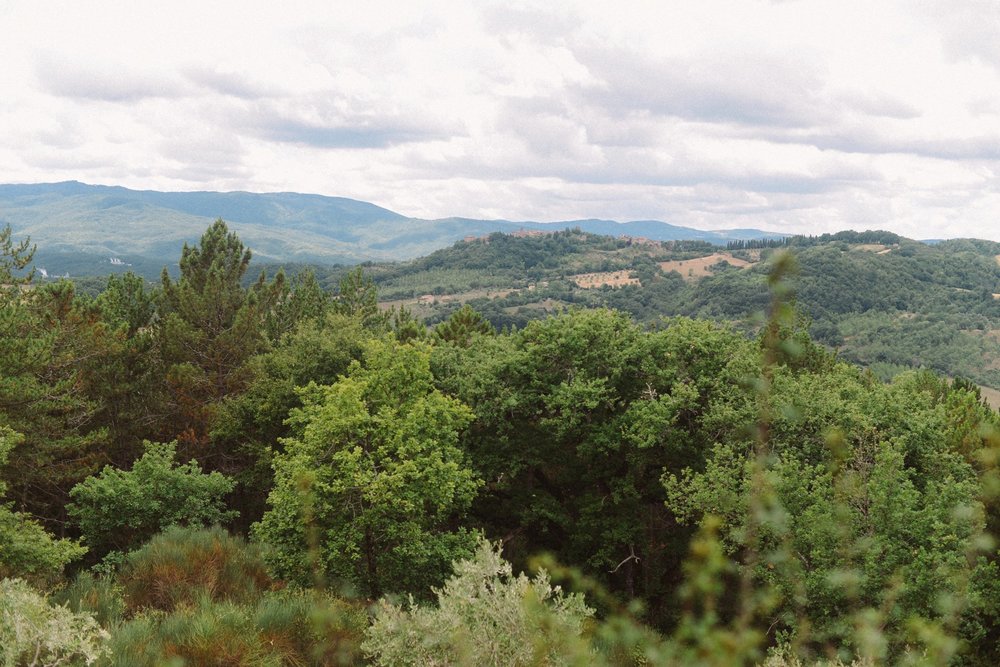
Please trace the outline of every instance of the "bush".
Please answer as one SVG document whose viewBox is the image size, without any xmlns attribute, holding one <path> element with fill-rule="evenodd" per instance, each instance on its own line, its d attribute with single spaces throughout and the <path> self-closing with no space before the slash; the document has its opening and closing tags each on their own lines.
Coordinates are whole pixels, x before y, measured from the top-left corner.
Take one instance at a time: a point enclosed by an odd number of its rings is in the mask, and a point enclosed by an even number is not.
<svg viewBox="0 0 1000 667">
<path fill-rule="evenodd" d="M 368 618 L 363 608 L 322 595 L 303 592 L 281 591 L 266 594 L 253 604 L 241 604 L 228 601 L 214 603 L 203 597 L 196 605 L 183 607 L 168 615 L 156 613 L 141 616 L 123 626 L 112 638 L 113 666 L 130 667 L 159 666 L 173 661 L 182 665 L 226 665 L 232 667 L 246 667 L 288 665 L 352 665 L 361 662 L 358 647 Z"/>
<path fill-rule="evenodd" d="M 70 540 L 55 538 L 28 515 L 14 511 L 10 503 L 0 503 L 0 578 L 24 578 L 37 585 L 49 584 L 59 578 L 65 565 L 86 553 L 87 549 Z M 23 436 L 4 426 L 0 426 L 0 466 L 5 465 L 10 451 L 23 440 Z M 0 479 L 0 499 L 6 492 L 6 484 Z"/>
<path fill-rule="evenodd" d="M 236 512 L 226 511 L 223 499 L 233 489 L 234 483 L 219 472 L 204 474 L 195 460 L 179 466 L 175 464 L 176 443 L 163 444 L 146 442 L 146 453 L 135 462 L 129 471 L 105 467 L 99 475 L 90 477 L 75 486 L 70 493 L 74 502 L 66 509 L 80 527 L 85 543 L 102 553 L 112 550 L 130 550 L 140 545 L 169 525 L 208 525 L 224 523 L 236 517 Z"/>
<path fill-rule="evenodd" d="M 120 625 L 125 615 L 125 604 L 122 590 L 116 581 L 108 577 L 96 576 L 87 571 L 83 571 L 66 587 L 52 594 L 52 600 L 67 607 L 72 611 L 90 613 L 101 626 L 107 629 Z"/>
<path fill-rule="evenodd" d="M 5 667 L 14 667 L 22 665 L 55 665 L 68 663 L 91 665 L 108 653 L 105 643 L 109 634 L 101 628 L 89 613 L 74 613 L 65 607 L 50 605 L 44 597 L 35 591 L 24 581 L 17 579 L 2 579 L 0 583 L 0 663 Z"/>
<path fill-rule="evenodd" d="M 37 585 L 46 585 L 61 577 L 63 569 L 67 563 L 78 558 L 87 552 L 86 548 L 71 540 L 54 538 L 39 524 L 26 515 L 12 511 L 9 506 L 0 504 L 0 577 L 18 577 L 26 579 Z"/>
<path fill-rule="evenodd" d="M 593 614 L 578 594 L 564 595 L 558 586 L 552 587 L 544 571 L 533 580 L 524 575 L 513 577 L 511 565 L 502 559 L 498 547 L 481 540 L 473 558 L 455 563 L 455 574 L 439 589 L 435 589 L 438 607 L 414 606 L 412 598 L 408 609 L 382 601 L 362 647 L 376 665 L 494 665 L 499 666 L 538 665 L 586 664 L 590 651 L 588 642 L 582 638 L 585 623 Z"/>
<path fill-rule="evenodd" d="M 241 538 L 230 536 L 223 528 L 200 529 L 176 527 L 169 528 L 140 549 L 127 556 L 120 578 L 129 610 L 156 609 L 170 612 L 182 605 L 193 605 L 202 597 L 212 600 L 248 601 L 259 597 L 263 591 L 275 587 L 275 583 L 267 573 L 258 548 L 248 544 Z"/>
</svg>

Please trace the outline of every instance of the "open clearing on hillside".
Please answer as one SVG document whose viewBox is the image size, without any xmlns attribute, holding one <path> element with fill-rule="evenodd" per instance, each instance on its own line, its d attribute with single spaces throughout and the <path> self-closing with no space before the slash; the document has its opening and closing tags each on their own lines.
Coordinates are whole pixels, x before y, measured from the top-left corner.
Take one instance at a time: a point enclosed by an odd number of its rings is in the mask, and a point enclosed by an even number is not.
<svg viewBox="0 0 1000 667">
<path fill-rule="evenodd" d="M 587 273 L 570 276 L 570 279 L 578 286 L 585 289 L 598 288 L 607 285 L 614 287 L 620 287 L 626 285 L 639 285 L 640 281 L 636 278 L 630 276 L 631 271 L 625 270 L 610 272 Z"/>
<path fill-rule="evenodd" d="M 994 409 L 1000 409 L 1000 390 L 995 389 L 988 387 L 980 386 L 981 395 L 989 404 Z"/>
<path fill-rule="evenodd" d="M 851 249 L 857 251 L 872 252 L 879 255 L 887 254 L 898 248 L 898 244 L 886 245 L 884 244 L 873 243 L 869 244 L 856 244 L 851 246 Z"/>
<path fill-rule="evenodd" d="M 446 303 L 458 303 L 463 304 L 471 300 L 479 298 L 496 299 L 504 298 L 518 292 L 535 290 L 536 286 L 532 284 L 525 288 L 491 289 L 479 289 L 451 294 L 442 294 L 438 295 L 428 294 L 417 297 L 380 301 L 378 305 L 380 309 L 385 310 L 404 307 L 408 309 L 417 317 L 424 317 L 432 313 L 434 305 Z M 544 287 L 548 285 L 548 281 L 543 281 L 540 286 Z"/>
<path fill-rule="evenodd" d="M 1000 255 L 996 255 L 995 258 L 996 261 L 999 266 L 1000 264 Z"/>
<path fill-rule="evenodd" d="M 695 280 L 712 274 L 711 267 L 720 262 L 724 261 L 733 266 L 743 268 L 753 265 L 753 263 L 735 257 L 729 253 L 714 253 L 707 256 L 693 259 L 665 261 L 659 263 L 660 268 L 665 272 L 677 271 L 684 280 Z"/>
</svg>

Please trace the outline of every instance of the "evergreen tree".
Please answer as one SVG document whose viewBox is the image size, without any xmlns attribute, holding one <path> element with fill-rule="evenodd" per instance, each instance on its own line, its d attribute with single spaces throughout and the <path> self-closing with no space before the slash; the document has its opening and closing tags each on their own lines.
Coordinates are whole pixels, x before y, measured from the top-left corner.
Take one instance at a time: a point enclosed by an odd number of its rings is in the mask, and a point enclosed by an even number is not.
<svg viewBox="0 0 1000 667">
<path fill-rule="evenodd" d="M 96 372 L 102 366 L 114 342 L 96 310 L 77 301 L 71 284 L 63 282 L 41 288 L 24 291 L 0 303 L 0 425 L 6 425 L 23 435 L 23 440 L 10 453 L 10 463 L 5 478 L 19 510 L 26 511 L 45 521 L 53 528 L 61 527 L 65 517 L 64 509 L 69 488 L 93 472 L 106 457 L 107 430 L 98 422 L 100 384 Z"/>
<path fill-rule="evenodd" d="M 445 321 L 434 329 L 435 336 L 440 340 L 463 347 L 468 347 L 473 335 L 490 335 L 495 333 L 495 328 L 479 313 L 466 303 Z"/>
<path fill-rule="evenodd" d="M 377 290 L 372 279 L 364 275 L 362 268 L 358 267 L 342 278 L 339 285 L 339 292 L 333 304 L 333 311 L 342 314 L 360 317 L 365 327 L 377 331 L 385 330 L 389 321 L 389 314 L 379 309 L 377 299 Z"/>
<path fill-rule="evenodd" d="M 208 451 L 209 436 L 220 400 L 244 390 L 249 379 L 246 362 L 266 346 L 265 325 L 284 288 L 283 275 L 267 284 L 264 274 L 249 290 L 241 284 L 252 254 L 220 218 L 205 233 L 196 247 L 184 246 L 180 262 L 181 277 L 175 283 L 164 268 L 162 276 L 162 311 L 158 326 L 160 352 L 165 366 L 171 413 L 166 439 L 176 439 L 189 456 L 197 453 L 212 467 L 227 468 L 225 453 Z"/>
</svg>

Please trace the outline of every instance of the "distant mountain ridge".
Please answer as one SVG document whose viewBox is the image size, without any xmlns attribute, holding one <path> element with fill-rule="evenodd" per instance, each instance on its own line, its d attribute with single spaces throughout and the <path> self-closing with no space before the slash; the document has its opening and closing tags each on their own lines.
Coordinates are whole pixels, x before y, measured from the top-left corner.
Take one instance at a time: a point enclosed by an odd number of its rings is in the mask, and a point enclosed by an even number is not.
<svg viewBox="0 0 1000 667">
<path fill-rule="evenodd" d="M 374 204 L 347 198 L 289 192 L 271 193 L 229 192 L 163 192 L 67 181 L 58 183 L 0 185 L 0 225 L 9 223 L 17 239 L 29 236 L 38 247 L 37 264 L 45 264 L 51 274 L 100 275 L 116 270 L 110 258 L 120 259 L 143 272 L 166 265 L 175 265 L 183 242 L 194 243 L 214 219 L 222 217 L 262 262 L 331 264 L 410 259 L 447 246 L 467 236 L 530 229 L 551 231 L 576 227 L 593 234 L 640 237 L 656 240 L 700 240 L 722 245 L 731 240 L 778 237 L 782 235 L 751 229 L 705 231 L 652 220 L 623 222 L 591 219 L 546 223 L 530 221 L 482 220 L 455 217 L 431 220 L 408 217 Z"/>
</svg>

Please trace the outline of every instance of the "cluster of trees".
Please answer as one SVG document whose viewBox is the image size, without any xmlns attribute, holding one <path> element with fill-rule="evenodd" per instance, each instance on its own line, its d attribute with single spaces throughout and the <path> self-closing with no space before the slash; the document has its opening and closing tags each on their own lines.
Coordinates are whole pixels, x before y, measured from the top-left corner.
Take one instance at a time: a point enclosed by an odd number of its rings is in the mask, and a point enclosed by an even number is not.
<svg viewBox="0 0 1000 667">
<path fill-rule="evenodd" d="M 133 276 L 113 277 L 95 299 L 79 295 L 66 283 L 34 288 L 19 272 L 29 264 L 29 247 L 0 236 L 0 643 L 4 664 L 230 664 L 235 665 L 366 664 L 798 664 L 829 660 L 984 665 L 999 661 L 1000 595 L 995 535 L 1000 527 L 1000 420 L 970 385 L 923 373 L 903 374 L 888 385 L 816 346 L 787 304 L 786 283 L 773 273 L 768 320 L 755 337 L 707 320 L 672 318 L 647 327 L 619 310 L 572 310 L 501 332 L 467 306 L 431 330 L 404 311 L 380 311 L 374 284 L 359 270 L 346 275 L 332 295 L 307 274 L 244 282 L 250 254 L 220 220 L 181 255 L 179 279 L 165 275 L 155 291 Z"/>
<path fill-rule="evenodd" d="M 731 241 L 727 242 L 726 249 L 730 251 L 753 250 L 758 249 L 786 247 L 789 244 L 787 236 L 782 238 L 772 238 L 750 239 Z"/>
</svg>

